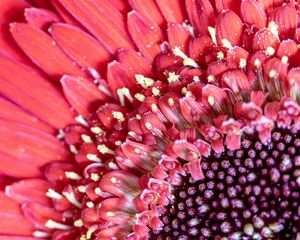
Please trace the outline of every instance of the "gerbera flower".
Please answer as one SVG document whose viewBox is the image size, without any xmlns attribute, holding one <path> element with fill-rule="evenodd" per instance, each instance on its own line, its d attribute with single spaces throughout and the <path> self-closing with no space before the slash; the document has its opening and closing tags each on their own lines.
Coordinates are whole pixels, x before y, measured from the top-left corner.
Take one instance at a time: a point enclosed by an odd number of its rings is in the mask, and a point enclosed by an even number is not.
<svg viewBox="0 0 300 240">
<path fill-rule="evenodd" d="M 0 239 L 31 239 L 41 238 L 58 240 L 73 239 L 83 240 L 94 239 L 275 239 L 300 239 L 300 97 L 299 4 L 294 1 L 245 0 L 241 1 L 177 0 L 68 0 L 34 1 L 30 4 L 19 0 L 9 0 L 0 2 L 3 32 L 0 59 L 0 123 L 0 167 L 3 177 L 1 186 L 6 191 L 0 194 Z M 24 11 L 24 19 L 17 14 Z"/>
</svg>

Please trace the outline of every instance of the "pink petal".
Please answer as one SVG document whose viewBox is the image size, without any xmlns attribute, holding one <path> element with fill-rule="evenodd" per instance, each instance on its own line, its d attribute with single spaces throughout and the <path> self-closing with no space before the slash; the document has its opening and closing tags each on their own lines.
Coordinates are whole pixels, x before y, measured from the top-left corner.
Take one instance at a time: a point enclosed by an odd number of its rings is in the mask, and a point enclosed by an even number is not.
<svg viewBox="0 0 300 240">
<path fill-rule="evenodd" d="M 25 124 L 26 125 L 40 129 L 42 131 L 50 133 L 54 133 L 55 130 L 47 124 L 43 122 L 37 118 L 29 114 L 21 108 L 9 101 L 5 99 L 0 97 L 0 118 Z"/>
<path fill-rule="evenodd" d="M 107 16 L 106 12 L 101 11 L 102 9 L 92 1 L 78 0 L 58 0 L 77 20 L 97 38 L 111 53 L 114 53 L 117 49 L 122 47 L 133 48 L 131 41 L 125 30 L 126 29 L 121 28 L 112 20 Z"/>
<path fill-rule="evenodd" d="M 150 63 L 143 57 L 138 53 L 137 52 L 130 49 L 119 49 L 116 54 L 117 54 L 116 57 L 119 62 L 127 67 L 128 67 L 128 69 L 138 74 L 141 74 L 147 77 L 151 77 L 152 75 L 152 67 Z"/>
<path fill-rule="evenodd" d="M 198 33 L 203 34 L 209 34 L 208 29 L 209 26 L 214 28 L 215 24 L 215 13 L 213 8 L 209 0 L 197 0 L 199 1 L 191 0 L 186 0 L 185 2 L 188 15 L 190 21 L 197 31 Z"/>
<path fill-rule="evenodd" d="M 61 80 L 62 86 L 66 97 L 70 103 L 75 109 L 78 113 L 85 117 L 89 115 L 93 111 L 97 109 L 102 103 L 109 102 L 110 98 L 99 90 L 96 85 L 84 78 L 76 77 L 65 75 Z"/>
<path fill-rule="evenodd" d="M 181 0 L 155 0 L 160 10 L 167 22 L 172 23 L 183 23 L 186 19 L 185 13 L 184 10 L 184 5 Z"/>
<path fill-rule="evenodd" d="M 222 40 L 226 39 L 227 40 L 233 45 L 238 45 L 241 39 L 241 38 L 243 31 L 243 23 L 237 14 L 230 10 L 227 10 L 220 14 L 218 17 L 216 25 L 217 39 L 219 43 L 222 43 Z"/>
<path fill-rule="evenodd" d="M 22 235 L 26 235 L 31 236 L 32 234 L 33 228 L 31 224 L 23 217 L 19 206 L 17 202 L 5 196 L 4 193 L 0 192 L 0 217 L 1 215 L 0 222 L 0 233 L 6 235 L 4 234 Z M 16 222 L 18 226 L 16 228 Z"/>
<path fill-rule="evenodd" d="M 162 34 L 160 28 L 155 24 L 150 21 L 137 12 L 135 11 L 131 11 L 128 15 L 128 30 L 132 38 L 136 45 L 143 55 L 146 58 L 151 61 L 153 61 L 153 60 L 157 54 L 161 51 L 160 48 L 159 44 L 162 40 Z"/>
<path fill-rule="evenodd" d="M 74 117 L 69 106 L 66 102 L 61 93 L 35 70 L 15 61 L 9 59 L 1 55 L 0 56 L 0 93 L 22 107 L 24 109 L 53 126 L 57 128 L 63 128 L 67 125 L 74 122 Z"/>
<path fill-rule="evenodd" d="M 257 1 L 253 0 L 246 0 L 241 2 L 241 14 L 243 21 L 251 26 L 251 25 L 255 26 L 259 29 L 265 28 L 267 19 L 265 12 L 262 7 Z"/>
<path fill-rule="evenodd" d="M 77 65 L 73 63 L 56 44 L 51 37 L 39 29 L 30 25 L 22 23 L 12 23 L 10 29 L 14 39 L 23 51 L 27 54 L 30 59 L 44 71 L 51 76 L 57 79 L 64 74 L 74 74 L 80 76 L 84 76 L 83 72 L 80 69 Z"/>
<path fill-rule="evenodd" d="M 165 21 L 160 12 L 155 2 L 155 0 L 146 0 L 148 1 L 140 0 L 130 0 L 128 1 L 132 8 L 134 10 L 140 13 L 148 18 L 158 25 L 158 26 L 163 27 L 165 23 Z"/>
<path fill-rule="evenodd" d="M 45 9 L 31 8 L 27 8 L 25 11 L 25 18 L 28 23 L 38 28 L 45 30 L 46 30 L 52 23 L 57 22 L 62 20 L 56 14 L 51 11 Z"/>
<path fill-rule="evenodd" d="M 175 47 L 179 47 L 183 52 L 187 53 L 187 45 L 188 41 L 191 36 L 189 31 L 181 24 L 168 24 L 167 34 L 168 36 L 168 41 L 170 45 L 170 46 L 173 50 Z"/>
<path fill-rule="evenodd" d="M 6 187 L 5 191 L 6 195 L 21 203 L 24 202 L 35 202 L 43 204 L 48 204 L 50 203 L 50 199 L 46 196 L 46 193 L 50 187 L 50 185 L 47 181 L 40 179 L 26 179 L 28 180 L 23 180 L 18 182 L 14 182 L 14 183 Z"/>
<path fill-rule="evenodd" d="M 65 160 L 69 159 L 69 152 L 65 148 L 63 144 L 58 139 L 51 135 L 40 131 L 40 130 L 21 124 L 5 120 L 0 120 L 0 133 L 1 137 L 0 142 L 0 151 L 19 158 L 25 158 L 27 157 L 32 158 L 32 162 L 38 162 L 41 166 L 50 161 Z"/>
<path fill-rule="evenodd" d="M 27 62 L 29 62 L 25 55 L 20 50 L 13 40 L 10 33 L 9 32 L 9 25 L 8 25 L 10 22 L 23 20 L 23 17 L 24 9 L 29 6 L 28 2 L 23 0 L 4 0 L 0 1 L 0 26 L 1 30 L 0 35 L 0 46 L 1 52 L 5 52 L 14 58 L 20 61 Z"/>
<path fill-rule="evenodd" d="M 238 15 L 240 10 L 240 5 L 242 1 L 230 0 L 215 0 L 216 10 L 217 8 L 218 13 L 222 12 L 224 10 L 230 9 L 237 13 Z"/>
<path fill-rule="evenodd" d="M 60 0 L 50 0 L 52 5 L 66 23 L 79 27 L 83 27 L 82 26 L 68 11 L 63 7 L 59 1 Z"/>
<path fill-rule="evenodd" d="M 41 170 L 40 172 L 41 163 L 38 162 L 37 159 L 33 159 L 33 157 L 19 158 L 16 157 L 0 151 L 0 171 L 2 175 L 3 175 L 20 178 L 38 177 L 41 176 Z M 17 162 L 17 164 L 11 164 L 15 162 Z"/>
<path fill-rule="evenodd" d="M 127 2 L 128 1 L 120 0 L 109 0 L 117 9 L 123 13 L 127 13 L 128 12 L 130 8 Z"/>
<path fill-rule="evenodd" d="M 54 24 L 49 30 L 54 39 L 61 48 L 74 60 L 81 66 L 87 68 L 101 69 L 103 73 L 107 64 L 112 58 L 109 52 L 97 41 L 91 36 L 85 32 L 78 28 L 68 24 L 61 24 Z"/>
</svg>

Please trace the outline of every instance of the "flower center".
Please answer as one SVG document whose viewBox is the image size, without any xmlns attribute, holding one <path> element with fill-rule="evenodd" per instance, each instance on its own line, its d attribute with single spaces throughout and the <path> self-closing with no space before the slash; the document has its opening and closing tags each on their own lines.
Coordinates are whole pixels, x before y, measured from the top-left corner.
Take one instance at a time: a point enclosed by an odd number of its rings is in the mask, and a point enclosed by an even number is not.
<svg viewBox="0 0 300 240">
<path fill-rule="evenodd" d="M 150 239 L 213 239 L 224 239 L 221 237 L 229 237 L 229 239 L 295 239 L 300 230 L 300 153 L 299 148 L 300 144 L 299 131 L 275 128 L 272 133 L 272 141 L 265 146 L 254 133 L 243 136 L 240 150 L 231 151 L 227 150 L 220 154 L 214 153 L 208 158 L 203 158 L 201 166 L 205 176 L 203 180 L 195 181 L 188 175 L 182 184 L 174 189 L 170 204 L 160 210 L 162 214 L 160 218 L 164 224 L 161 231 L 152 231 Z"/>
</svg>

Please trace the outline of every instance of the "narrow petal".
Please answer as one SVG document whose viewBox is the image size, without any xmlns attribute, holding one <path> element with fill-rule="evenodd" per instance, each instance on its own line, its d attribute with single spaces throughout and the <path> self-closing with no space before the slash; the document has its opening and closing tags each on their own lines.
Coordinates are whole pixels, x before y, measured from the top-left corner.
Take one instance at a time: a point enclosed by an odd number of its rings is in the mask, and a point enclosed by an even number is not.
<svg viewBox="0 0 300 240">
<path fill-rule="evenodd" d="M 99 69 L 103 74 L 105 69 L 103 66 L 106 66 L 107 64 L 112 58 L 109 52 L 97 41 L 91 36 L 77 27 L 67 24 L 59 23 L 61 24 L 55 24 L 50 28 L 50 32 L 54 39 L 63 50 L 74 60 L 81 66 L 87 68 L 92 68 L 97 70 Z"/>
<path fill-rule="evenodd" d="M 257 0 L 257 2 L 258 2 L 262 5 L 264 10 L 267 12 L 269 12 L 274 9 L 282 5 L 283 4 L 283 0 Z"/>
<path fill-rule="evenodd" d="M 79 27 L 83 27 L 82 26 L 67 10 L 63 7 L 59 1 L 60 0 L 50 0 L 52 5 L 59 14 L 64 21 L 65 22 L 72 25 Z"/>
<path fill-rule="evenodd" d="M 143 55 L 143 56 L 151 61 L 153 61 L 154 57 L 160 52 L 160 48 L 159 44 L 162 40 L 162 34 L 160 29 L 156 24 L 152 23 L 147 19 L 137 12 L 135 11 L 131 11 L 128 15 L 128 29 L 131 36 L 136 45 Z"/>
<path fill-rule="evenodd" d="M 188 14 L 192 24 L 194 25 L 198 33 L 203 34 L 209 34 L 208 27 L 214 27 L 216 19 L 214 10 L 209 0 L 199 0 L 197 1 L 186 1 Z"/>
<path fill-rule="evenodd" d="M 228 10 L 220 14 L 217 20 L 216 30 L 217 34 L 217 39 L 219 43 L 222 43 L 222 40 L 227 40 L 233 45 L 238 45 L 241 39 L 241 38 L 243 31 L 243 23 L 237 14 L 236 14 L 232 11 Z"/>
<path fill-rule="evenodd" d="M 183 23 L 186 19 L 184 8 L 182 1 L 178 0 L 155 0 L 160 10 L 167 22 L 172 23 Z"/>
<path fill-rule="evenodd" d="M 109 97 L 100 91 L 96 86 L 96 85 L 84 78 L 76 77 L 65 75 L 61 80 L 62 86 L 66 97 L 70 103 L 75 109 L 78 113 L 85 117 L 89 115 L 89 113 L 98 108 L 101 104 L 109 101 Z"/>
<path fill-rule="evenodd" d="M 189 31 L 181 24 L 168 24 L 167 34 L 168 36 L 169 43 L 172 49 L 176 48 L 174 47 L 179 47 L 183 52 L 187 53 L 187 45 L 188 41 L 191 36 Z"/>
<path fill-rule="evenodd" d="M 129 69 L 138 74 L 141 74 L 147 77 L 151 77 L 152 75 L 152 67 L 150 63 L 143 57 L 138 53 L 137 52 L 130 49 L 119 49 L 116 54 L 117 61 L 124 65 L 128 67 Z"/>
<path fill-rule="evenodd" d="M 24 202 L 35 202 L 43 204 L 50 204 L 50 200 L 46 195 L 47 192 L 50 187 L 50 185 L 47 181 L 40 179 L 26 179 L 28 180 L 23 180 L 18 182 L 14 182 L 14 183 L 6 187 L 5 191 L 6 195 L 17 201 L 21 203 Z"/>
<path fill-rule="evenodd" d="M 41 176 L 41 172 L 40 170 L 41 164 L 37 160 L 32 157 L 27 156 L 26 158 L 18 158 L 15 156 L 0 151 L 0 171 L 2 175 L 10 176 L 11 177 L 22 178 L 37 177 Z M 13 164 L 11 163 L 16 163 L 17 161 L 17 164 Z"/>
<path fill-rule="evenodd" d="M 1 29 L 0 36 L 0 46 L 1 52 L 6 52 L 7 54 L 20 61 L 26 62 L 30 62 L 28 60 L 20 50 L 14 41 L 9 32 L 9 25 L 8 25 L 10 22 L 23 20 L 23 17 L 24 9 L 30 6 L 27 1 L 21 0 L 2 0 L 4 1 L 0 1 L 0 25 Z"/>
<path fill-rule="evenodd" d="M 2 235 L 6 234 L 21 235 L 26 235 L 31 236 L 32 234 L 33 228 L 31 224 L 23 217 L 19 207 L 18 203 L 12 199 L 5 196 L 4 193 L 0 192 L 0 217 L 1 215 L 0 222 L 0 234 Z M 18 226 L 17 228 L 16 226 L 16 222 Z"/>
<path fill-rule="evenodd" d="M 147 17 L 159 26 L 162 27 L 165 25 L 165 21 L 158 8 L 155 2 L 155 0 L 146 0 L 148 1 L 140 0 L 130 0 L 128 1 L 133 10 L 137 11 L 138 12 Z"/>
<path fill-rule="evenodd" d="M 1 137 L 0 142 L 0 151 L 15 156 L 19 158 L 24 158 L 28 157 L 34 159 L 39 162 L 40 166 L 50 161 L 64 160 L 68 160 L 69 153 L 64 146 L 58 139 L 51 135 L 40 131 L 36 129 L 25 125 L 4 120 L 0 120 L 0 133 Z"/>
<path fill-rule="evenodd" d="M 127 2 L 128 1 L 120 0 L 109 0 L 117 9 L 123 13 L 127 13 L 129 11 L 130 7 Z"/>
<path fill-rule="evenodd" d="M 1 55 L 0 56 L 0 93 L 14 102 L 26 110 L 52 126 L 59 128 L 63 128 L 67 125 L 74 122 L 74 117 L 69 106 L 66 102 L 61 93 L 35 70 L 15 61 L 9 59 Z"/>
<path fill-rule="evenodd" d="M 255 26 L 259 29 L 265 28 L 267 19 L 265 12 L 262 7 L 257 1 L 253 0 L 246 0 L 241 2 L 241 15 L 244 22 L 249 24 L 251 27 L 251 25 Z"/>
<path fill-rule="evenodd" d="M 25 18 L 28 23 L 38 28 L 45 30 L 46 30 L 52 23 L 57 22 L 62 20 L 56 14 L 51 11 L 45 9 L 33 8 L 27 8 L 25 11 Z"/>
<path fill-rule="evenodd" d="M 29 114 L 21 108 L 20 107 L 5 99 L 0 97 L 0 118 L 25 124 L 26 125 L 37 128 L 45 132 L 52 133 L 54 133 L 55 130 L 47 124 L 43 122 L 37 118 Z"/>
<path fill-rule="evenodd" d="M 133 48 L 131 41 L 125 30 L 126 29 L 121 29 L 107 16 L 106 12 L 101 11 L 98 5 L 91 1 L 79 0 L 80 1 L 70 0 L 58 0 L 77 20 L 97 38 L 111 53 L 114 53 L 117 49 L 122 47 Z"/>
<path fill-rule="evenodd" d="M 275 10 L 270 13 L 270 22 L 274 21 L 278 27 L 278 34 L 281 40 L 286 39 L 291 39 L 294 37 L 297 25 L 297 17 L 298 17 L 296 8 L 292 5 L 287 5 L 275 9 Z"/>
<path fill-rule="evenodd" d="M 230 0 L 215 0 L 216 10 L 217 8 L 218 13 L 220 13 L 224 10 L 230 9 L 234 11 L 235 13 L 239 14 L 240 9 L 240 5 L 242 1 Z"/>
<path fill-rule="evenodd" d="M 17 42 L 20 47 L 34 63 L 40 67 L 44 71 L 51 76 L 57 79 L 64 74 L 75 74 L 79 76 L 84 76 L 83 72 L 80 69 L 55 43 L 52 38 L 38 28 L 22 23 L 12 23 L 10 29 L 15 41 Z"/>
</svg>

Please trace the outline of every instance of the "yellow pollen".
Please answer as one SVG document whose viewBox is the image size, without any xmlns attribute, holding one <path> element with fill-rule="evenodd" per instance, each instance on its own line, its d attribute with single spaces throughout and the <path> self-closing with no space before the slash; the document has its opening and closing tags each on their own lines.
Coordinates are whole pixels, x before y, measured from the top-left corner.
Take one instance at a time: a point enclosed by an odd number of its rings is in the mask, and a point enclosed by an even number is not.
<svg viewBox="0 0 300 240">
<path fill-rule="evenodd" d="M 96 162 L 102 162 L 102 160 L 95 154 L 87 154 L 86 156 L 88 160 Z"/>
<path fill-rule="evenodd" d="M 170 83 L 174 82 L 180 79 L 178 78 L 181 77 L 173 72 L 169 72 L 168 75 L 169 73 L 168 82 Z"/>
<path fill-rule="evenodd" d="M 106 146 L 103 144 L 99 145 L 98 144 L 97 148 L 99 151 L 100 152 L 103 154 L 107 154 L 105 153 L 113 155 L 114 153 L 114 151 L 110 149 Z"/>
<path fill-rule="evenodd" d="M 208 96 L 208 102 L 212 107 L 214 105 L 215 101 L 214 97 L 212 96 Z"/>
<path fill-rule="evenodd" d="M 246 59 L 242 58 L 240 60 L 239 67 L 241 68 L 245 68 L 247 64 L 247 63 Z"/>
<path fill-rule="evenodd" d="M 82 134 L 81 136 L 82 140 L 86 143 L 93 143 L 93 142 L 90 136 L 86 135 L 87 134 Z"/>
<path fill-rule="evenodd" d="M 158 88 L 154 87 L 153 86 L 152 91 L 153 95 L 155 96 L 159 96 L 160 94 L 160 90 Z"/>
<path fill-rule="evenodd" d="M 144 76 L 140 74 L 136 74 L 135 77 L 138 84 L 139 84 L 145 89 L 149 87 L 153 86 L 154 82 L 154 80 L 150 78 L 146 77 L 144 77 Z"/>
<path fill-rule="evenodd" d="M 122 122 L 126 120 L 125 119 L 124 116 L 122 112 L 114 111 L 112 113 L 114 118 L 117 119 L 117 120 Z"/>
<path fill-rule="evenodd" d="M 275 54 L 275 49 L 273 47 L 269 46 L 268 48 L 267 46 L 266 53 L 267 55 L 272 56 Z"/>
<path fill-rule="evenodd" d="M 141 102 L 143 102 L 144 101 L 146 97 L 142 94 L 138 93 L 136 93 L 134 97 Z"/>
<path fill-rule="evenodd" d="M 212 75 L 209 75 L 207 78 L 208 82 L 213 82 L 215 79 L 216 78 Z"/>
<path fill-rule="evenodd" d="M 90 178 L 94 181 L 96 182 L 100 180 L 100 176 L 98 174 L 94 173 L 92 173 Z"/>
<path fill-rule="evenodd" d="M 74 226 L 77 227 L 82 227 L 83 226 L 83 222 L 82 219 L 77 219 L 79 220 L 74 221 Z"/>
<path fill-rule="evenodd" d="M 281 59 L 281 61 L 285 64 L 287 64 L 289 59 L 288 58 L 287 56 L 283 56 Z"/>
<path fill-rule="evenodd" d="M 103 129 L 99 128 L 101 127 L 94 126 L 96 127 L 92 127 L 90 130 L 95 134 L 102 134 L 104 132 Z"/>
<path fill-rule="evenodd" d="M 171 106 L 175 105 L 174 104 L 174 99 L 173 98 L 169 98 L 168 100 L 168 104 Z"/>
<path fill-rule="evenodd" d="M 95 188 L 94 192 L 96 193 L 94 194 L 100 195 L 102 191 L 98 186 L 97 188 Z"/>
<path fill-rule="evenodd" d="M 269 76 L 271 78 L 275 77 L 277 73 L 276 70 L 272 69 L 271 71 L 270 69 Z"/>
<path fill-rule="evenodd" d="M 220 50 L 217 54 L 217 59 L 219 60 L 223 60 L 224 58 L 224 53 L 221 51 Z"/>
</svg>

